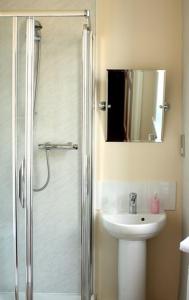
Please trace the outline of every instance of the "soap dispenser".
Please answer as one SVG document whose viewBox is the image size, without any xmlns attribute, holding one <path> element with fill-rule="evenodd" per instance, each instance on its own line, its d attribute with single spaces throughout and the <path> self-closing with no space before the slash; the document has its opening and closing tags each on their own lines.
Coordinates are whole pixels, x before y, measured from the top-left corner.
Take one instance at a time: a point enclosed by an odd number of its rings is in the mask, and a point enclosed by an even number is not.
<svg viewBox="0 0 189 300">
<path fill-rule="evenodd" d="M 151 200 L 150 203 L 150 212 L 153 214 L 159 214 L 160 212 L 160 199 L 158 198 L 158 194 L 156 193 L 154 193 L 154 195 Z"/>
</svg>

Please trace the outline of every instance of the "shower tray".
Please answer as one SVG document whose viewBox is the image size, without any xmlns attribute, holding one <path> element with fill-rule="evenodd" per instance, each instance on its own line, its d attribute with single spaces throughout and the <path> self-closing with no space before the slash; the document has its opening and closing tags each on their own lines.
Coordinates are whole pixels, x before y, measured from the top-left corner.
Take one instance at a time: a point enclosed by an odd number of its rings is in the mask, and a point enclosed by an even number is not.
<svg viewBox="0 0 189 300">
<path fill-rule="evenodd" d="M 34 291 L 34 300 L 81 300 L 81 296 L 79 294 L 67 293 L 35 293 Z M 0 300 L 14 300 L 14 293 L 0 293 Z M 20 295 L 19 300 L 25 300 L 25 293 L 21 293 L 20 292 L 19 297 Z"/>
</svg>

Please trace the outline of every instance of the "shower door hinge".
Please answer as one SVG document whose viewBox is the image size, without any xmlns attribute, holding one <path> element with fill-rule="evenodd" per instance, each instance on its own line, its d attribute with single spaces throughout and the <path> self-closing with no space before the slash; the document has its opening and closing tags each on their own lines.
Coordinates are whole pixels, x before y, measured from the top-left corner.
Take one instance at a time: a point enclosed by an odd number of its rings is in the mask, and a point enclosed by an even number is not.
<svg viewBox="0 0 189 300">
<path fill-rule="evenodd" d="M 180 153 L 182 157 L 185 157 L 185 134 L 181 134 L 180 139 Z"/>
</svg>

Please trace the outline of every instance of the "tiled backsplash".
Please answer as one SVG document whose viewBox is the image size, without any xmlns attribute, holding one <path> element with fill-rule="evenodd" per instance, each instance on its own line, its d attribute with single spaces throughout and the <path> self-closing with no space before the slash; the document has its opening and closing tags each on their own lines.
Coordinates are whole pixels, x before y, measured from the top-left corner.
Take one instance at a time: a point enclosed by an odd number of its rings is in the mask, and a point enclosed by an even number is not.
<svg viewBox="0 0 189 300">
<path fill-rule="evenodd" d="M 106 212 L 128 212 L 129 206 L 129 193 L 133 192 L 137 193 L 137 208 L 138 212 L 148 212 L 150 209 L 150 200 L 154 195 L 154 193 L 157 193 L 160 200 L 160 206 L 161 210 L 175 210 L 176 202 L 176 182 L 156 182 L 152 181 L 144 182 L 139 182 L 117 181 L 98 181 L 96 188 L 96 208 L 102 210 Z"/>
</svg>

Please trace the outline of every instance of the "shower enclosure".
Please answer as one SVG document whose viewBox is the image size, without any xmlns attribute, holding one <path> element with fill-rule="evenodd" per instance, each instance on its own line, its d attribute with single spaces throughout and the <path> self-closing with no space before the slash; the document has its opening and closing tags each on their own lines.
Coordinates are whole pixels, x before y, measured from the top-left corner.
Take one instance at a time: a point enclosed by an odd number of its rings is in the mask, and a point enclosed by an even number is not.
<svg viewBox="0 0 189 300">
<path fill-rule="evenodd" d="M 90 300 L 92 295 L 92 116 L 93 112 L 92 101 L 93 88 L 92 71 L 92 46 L 93 42 L 89 10 L 82 11 L 0 12 L 0 135 L 1 139 L 0 158 L 1 169 L 0 176 L 0 201 L 1 205 L 0 214 L 0 300 Z"/>
</svg>

